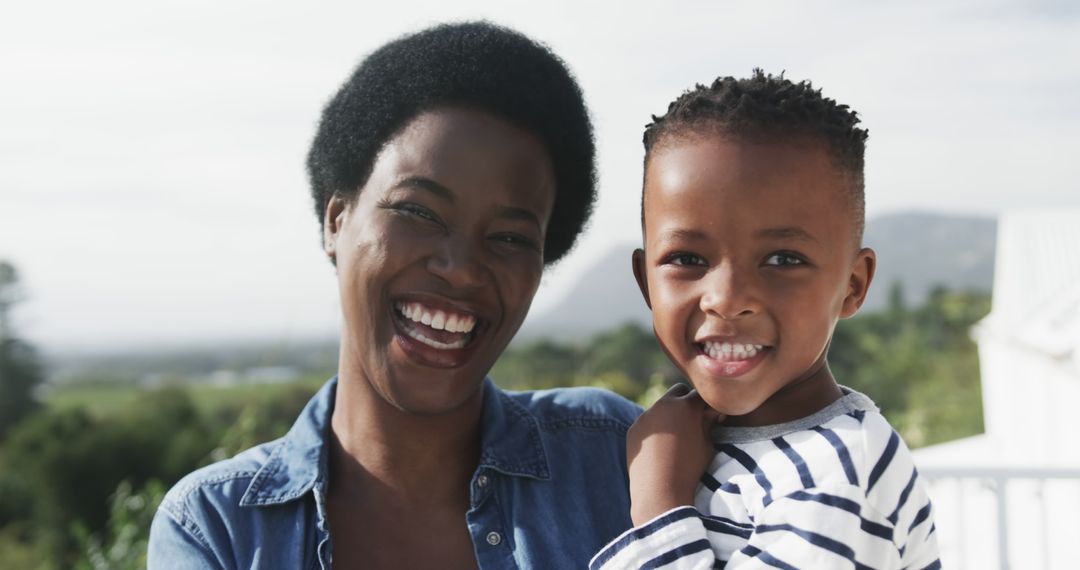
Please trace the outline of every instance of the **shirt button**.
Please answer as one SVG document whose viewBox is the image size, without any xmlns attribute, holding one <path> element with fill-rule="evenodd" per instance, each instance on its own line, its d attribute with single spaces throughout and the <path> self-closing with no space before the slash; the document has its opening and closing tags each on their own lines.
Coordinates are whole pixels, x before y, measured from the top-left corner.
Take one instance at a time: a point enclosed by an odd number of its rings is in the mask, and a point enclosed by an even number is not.
<svg viewBox="0 0 1080 570">
<path fill-rule="evenodd" d="M 483 488 L 487 486 L 488 482 L 488 477 L 485 475 L 480 475 L 477 479 L 477 486 L 481 488 Z"/>
<path fill-rule="evenodd" d="M 497 532 L 491 531 L 486 536 L 486 540 L 490 546 L 495 546 L 501 543 L 501 535 Z"/>
</svg>

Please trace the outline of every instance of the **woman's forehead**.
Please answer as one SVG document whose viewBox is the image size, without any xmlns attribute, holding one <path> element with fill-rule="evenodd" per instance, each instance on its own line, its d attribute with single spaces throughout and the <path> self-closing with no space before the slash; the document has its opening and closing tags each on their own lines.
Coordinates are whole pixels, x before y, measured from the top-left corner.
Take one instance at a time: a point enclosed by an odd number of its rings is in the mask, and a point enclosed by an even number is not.
<svg viewBox="0 0 1080 570">
<path fill-rule="evenodd" d="M 551 160 L 546 148 L 532 133 L 488 113 L 468 109 L 448 108 L 421 113 L 387 143 L 376 162 L 375 172 L 394 179 L 417 177 L 429 178 L 455 193 L 468 192 L 472 189 L 504 194 L 515 202 L 523 203 L 541 211 L 548 212 L 554 199 L 555 178 Z"/>
</svg>

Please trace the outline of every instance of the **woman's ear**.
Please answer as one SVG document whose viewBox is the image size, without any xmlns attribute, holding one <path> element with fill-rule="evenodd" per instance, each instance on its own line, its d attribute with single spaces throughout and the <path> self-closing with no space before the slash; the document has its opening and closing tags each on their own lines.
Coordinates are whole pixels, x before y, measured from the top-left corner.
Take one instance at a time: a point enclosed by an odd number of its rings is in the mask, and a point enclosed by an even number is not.
<svg viewBox="0 0 1080 570">
<path fill-rule="evenodd" d="M 874 275 L 876 267 L 876 253 L 871 248 L 863 248 L 858 253 L 852 266 L 848 284 L 848 291 L 843 303 L 840 315 L 841 318 L 847 318 L 855 315 L 864 302 Z"/>
<path fill-rule="evenodd" d="M 651 303 L 649 295 L 646 271 L 646 267 L 645 252 L 640 248 L 633 251 L 632 258 L 632 265 L 633 273 L 647 306 L 651 309 Z"/>
<path fill-rule="evenodd" d="M 336 264 L 336 254 L 345 214 L 348 208 L 348 203 L 345 199 L 335 193 L 328 201 L 323 224 L 323 243 L 324 251 L 331 260 Z"/>
</svg>

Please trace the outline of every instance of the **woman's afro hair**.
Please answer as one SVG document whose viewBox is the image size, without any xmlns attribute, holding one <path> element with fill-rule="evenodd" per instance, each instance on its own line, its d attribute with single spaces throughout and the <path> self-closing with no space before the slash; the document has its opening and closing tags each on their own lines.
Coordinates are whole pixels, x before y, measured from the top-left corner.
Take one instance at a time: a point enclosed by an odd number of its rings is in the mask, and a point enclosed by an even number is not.
<svg viewBox="0 0 1080 570">
<path fill-rule="evenodd" d="M 536 135 L 545 145 L 554 167 L 556 196 L 544 246 L 544 263 L 555 262 L 570 250 L 590 215 L 596 195 L 595 150 L 592 127 L 580 88 L 562 60 L 546 47 L 517 32 L 484 21 L 440 25 L 393 40 L 366 57 L 324 109 L 306 162 L 316 214 L 323 225 L 328 200 L 335 195 L 351 201 L 367 181 L 381 147 L 419 114 L 440 107 L 457 106 L 491 113 Z"/>
</svg>

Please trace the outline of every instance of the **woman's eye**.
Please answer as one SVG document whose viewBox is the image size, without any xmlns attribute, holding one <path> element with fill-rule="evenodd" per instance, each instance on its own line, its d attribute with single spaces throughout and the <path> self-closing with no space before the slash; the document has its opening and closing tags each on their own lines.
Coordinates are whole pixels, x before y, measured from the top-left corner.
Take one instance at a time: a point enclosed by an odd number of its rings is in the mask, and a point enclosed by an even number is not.
<svg viewBox="0 0 1080 570">
<path fill-rule="evenodd" d="M 685 253 L 677 253 L 667 257 L 664 262 L 665 264 L 679 266 L 702 266 L 707 264 L 702 257 L 695 254 Z"/>
<path fill-rule="evenodd" d="M 801 265 L 805 263 L 802 259 L 792 254 L 786 253 L 776 253 L 771 255 L 765 260 L 764 265 L 771 266 L 788 266 Z"/>
<path fill-rule="evenodd" d="M 436 220 L 435 216 L 425 208 L 411 204 L 404 204 L 399 207 L 400 210 L 424 219 L 433 221 Z"/>
<path fill-rule="evenodd" d="M 391 205 L 391 209 L 397 212 L 418 218 L 422 220 L 431 222 L 442 225 L 437 215 L 429 209 L 414 203 L 403 202 Z"/>
<path fill-rule="evenodd" d="M 539 248 L 534 240 L 519 234 L 510 233 L 508 234 L 497 234 L 491 238 L 498 243 L 538 250 Z"/>
</svg>

